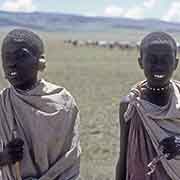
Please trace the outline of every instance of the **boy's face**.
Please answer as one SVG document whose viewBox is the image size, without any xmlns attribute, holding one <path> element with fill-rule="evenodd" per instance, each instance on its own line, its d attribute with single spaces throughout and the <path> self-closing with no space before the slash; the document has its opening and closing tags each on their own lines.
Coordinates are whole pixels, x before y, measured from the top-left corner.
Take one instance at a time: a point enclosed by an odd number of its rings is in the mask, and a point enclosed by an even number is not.
<svg viewBox="0 0 180 180">
<path fill-rule="evenodd" d="M 37 79 L 37 74 L 38 70 L 37 59 L 25 48 L 20 48 L 12 52 L 6 52 L 5 57 L 2 62 L 3 67 L 5 75 L 5 77 L 10 83 L 10 84 L 16 88 L 25 90 L 26 89 L 27 89 L 35 83 Z"/>
<path fill-rule="evenodd" d="M 146 77 L 149 84 L 150 85 L 153 87 L 162 87 L 167 85 L 172 76 L 174 70 L 176 69 L 177 65 L 177 61 L 175 53 L 169 44 L 151 44 L 143 51 L 142 60 L 140 57 L 139 61 L 140 65 L 144 71 L 144 73 Z"/>
</svg>

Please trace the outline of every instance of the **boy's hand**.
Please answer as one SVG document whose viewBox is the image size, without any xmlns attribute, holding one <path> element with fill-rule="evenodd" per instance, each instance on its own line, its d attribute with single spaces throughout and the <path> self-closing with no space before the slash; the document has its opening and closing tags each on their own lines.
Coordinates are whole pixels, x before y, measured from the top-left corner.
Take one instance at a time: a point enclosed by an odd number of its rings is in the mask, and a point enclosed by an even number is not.
<svg viewBox="0 0 180 180">
<path fill-rule="evenodd" d="M 167 159 L 170 160 L 174 158 L 175 156 L 180 155 L 180 137 L 175 136 L 172 136 L 165 138 L 160 142 L 160 146 L 162 146 L 162 151 L 164 154 L 168 154 L 168 155 Z"/>
<path fill-rule="evenodd" d="M 24 143 L 22 139 L 18 138 L 15 138 L 6 145 L 2 153 L 2 158 L 0 160 L 2 165 L 14 164 L 18 161 L 21 161 L 23 157 L 23 147 Z"/>
</svg>

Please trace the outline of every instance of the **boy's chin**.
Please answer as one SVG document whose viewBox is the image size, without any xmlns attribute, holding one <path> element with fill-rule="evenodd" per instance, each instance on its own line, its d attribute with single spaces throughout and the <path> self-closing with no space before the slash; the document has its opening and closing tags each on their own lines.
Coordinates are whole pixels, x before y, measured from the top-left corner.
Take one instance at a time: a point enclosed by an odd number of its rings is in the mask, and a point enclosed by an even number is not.
<svg viewBox="0 0 180 180">
<path fill-rule="evenodd" d="M 20 89 L 25 90 L 27 85 L 27 83 L 22 81 L 9 81 L 9 82 L 11 85 L 12 86 L 16 89 Z M 28 85 L 29 87 L 29 84 Z"/>
<path fill-rule="evenodd" d="M 161 79 L 157 79 L 149 81 L 147 79 L 147 81 L 150 86 L 156 88 L 160 87 L 164 87 L 168 85 L 170 81 L 171 80 L 167 80 L 165 81 Z"/>
<path fill-rule="evenodd" d="M 16 83 L 12 84 L 11 84 L 15 89 L 24 90 L 29 90 L 35 87 L 35 86 L 37 82 L 37 80 L 33 80 L 29 81 L 25 81 L 21 82 L 14 84 Z"/>
<path fill-rule="evenodd" d="M 16 88 L 22 84 L 22 82 L 21 82 L 7 81 L 12 85 L 10 86 L 12 86 Z"/>
</svg>

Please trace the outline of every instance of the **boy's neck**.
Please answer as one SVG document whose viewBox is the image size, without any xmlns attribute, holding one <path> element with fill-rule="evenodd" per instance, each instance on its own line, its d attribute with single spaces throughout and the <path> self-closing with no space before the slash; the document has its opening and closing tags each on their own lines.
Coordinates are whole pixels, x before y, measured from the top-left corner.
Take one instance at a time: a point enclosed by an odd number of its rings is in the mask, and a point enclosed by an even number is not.
<svg viewBox="0 0 180 180">
<path fill-rule="evenodd" d="M 170 95 L 172 90 L 172 86 L 170 82 L 167 86 L 159 88 L 150 87 L 146 84 L 143 88 L 141 96 L 141 98 L 152 103 L 153 104 L 160 105 L 158 106 L 163 106 L 167 104 L 169 100 Z"/>
<path fill-rule="evenodd" d="M 17 87 L 14 88 L 21 91 L 27 91 L 32 90 L 35 86 L 36 88 L 37 82 L 38 84 L 38 79 L 33 79 L 35 80 L 30 80 L 23 84 Z"/>
</svg>

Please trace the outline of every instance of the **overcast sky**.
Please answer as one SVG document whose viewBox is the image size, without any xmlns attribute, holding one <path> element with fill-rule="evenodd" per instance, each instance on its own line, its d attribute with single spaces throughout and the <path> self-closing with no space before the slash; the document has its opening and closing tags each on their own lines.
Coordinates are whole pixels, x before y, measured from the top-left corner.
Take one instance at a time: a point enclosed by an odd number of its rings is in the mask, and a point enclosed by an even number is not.
<svg viewBox="0 0 180 180">
<path fill-rule="evenodd" d="M 176 21 L 180 22 L 180 0 L 35 0 L 0 0 L 0 10 L 29 12 L 36 11 L 43 11 L 56 12 L 69 13 L 86 15 L 91 16 L 99 16 L 128 17 L 137 19 L 148 18 L 153 18 L 165 20 L 170 21 Z"/>
</svg>

